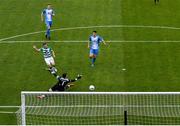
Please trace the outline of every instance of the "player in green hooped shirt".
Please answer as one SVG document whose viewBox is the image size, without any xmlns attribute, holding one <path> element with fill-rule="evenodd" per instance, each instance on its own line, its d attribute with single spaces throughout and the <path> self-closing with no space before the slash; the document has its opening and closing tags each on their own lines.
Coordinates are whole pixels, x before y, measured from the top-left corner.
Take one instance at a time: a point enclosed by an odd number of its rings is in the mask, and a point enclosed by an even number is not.
<svg viewBox="0 0 180 126">
<path fill-rule="evenodd" d="M 37 48 L 34 44 L 33 48 L 38 52 L 42 52 L 44 57 L 44 59 L 48 67 L 47 71 L 48 70 L 52 73 L 50 74 L 54 74 L 58 71 L 57 70 L 55 67 L 55 60 L 54 62 L 55 55 L 54 51 L 49 47 L 48 46 L 46 42 L 44 42 L 42 47 L 41 48 Z"/>
</svg>

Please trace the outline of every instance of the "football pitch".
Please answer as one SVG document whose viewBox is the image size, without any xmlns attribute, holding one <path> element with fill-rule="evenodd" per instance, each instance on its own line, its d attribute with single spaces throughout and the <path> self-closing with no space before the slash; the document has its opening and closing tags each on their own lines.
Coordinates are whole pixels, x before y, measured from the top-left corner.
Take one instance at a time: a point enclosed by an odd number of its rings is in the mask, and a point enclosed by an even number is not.
<svg viewBox="0 0 180 126">
<path fill-rule="evenodd" d="M 1 0 L 0 9 L 0 87 L 0 106 L 20 106 L 20 95 L 21 91 L 46 91 L 56 83 L 56 79 L 45 70 L 46 66 L 44 62 L 43 57 L 40 53 L 36 53 L 32 47 L 35 43 L 40 48 L 44 39 L 44 35 L 46 28 L 44 23 L 40 19 L 41 11 L 46 7 L 49 2 L 52 4 L 56 14 L 53 21 L 52 32 L 51 31 L 52 39 L 47 43 L 56 52 L 56 65 L 59 74 L 67 72 L 69 77 L 73 78 L 78 74 L 82 74 L 83 78 L 74 84 L 77 84 L 68 91 L 89 91 L 89 85 L 95 85 L 96 91 L 113 92 L 167 92 L 180 91 L 180 56 L 180 19 L 179 0 L 164 0 L 155 6 L 153 0 L 50 0 Z M 89 53 L 87 46 L 88 38 L 94 29 L 107 41 L 107 46 L 101 44 L 99 55 L 94 68 L 90 67 L 91 63 L 88 57 Z M 4 108 L 0 107 L 0 123 L 4 125 L 9 124 L 16 124 L 16 117 L 14 113 L 1 113 L 2 112 L 16 112 L 18 108 Z"/>
</svg>

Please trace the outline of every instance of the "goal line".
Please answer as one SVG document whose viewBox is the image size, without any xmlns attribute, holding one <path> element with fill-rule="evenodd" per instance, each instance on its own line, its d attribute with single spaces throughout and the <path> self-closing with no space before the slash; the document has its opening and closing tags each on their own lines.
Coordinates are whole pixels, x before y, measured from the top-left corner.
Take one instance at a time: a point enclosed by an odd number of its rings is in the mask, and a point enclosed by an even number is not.
<svg viewBox="0 0 180 126">
<path fill-rule="evenodd" d="M 21 94 L 105 94 L 110 95 L 115 94 L 130 95 L 130 94 L 133 95 L 144 95 L 142 94 L 146 95 L 150 94 L 148 95 L 155 94 L 161 94 L 163 95 L 172 94 L 170 95 L 175 94 L 180 95 L 180 92 L 45 92 L 39 91 L 41 92 L 35 91 L 37 92 L 27 91 L 22 91 Z"/>
</svg>

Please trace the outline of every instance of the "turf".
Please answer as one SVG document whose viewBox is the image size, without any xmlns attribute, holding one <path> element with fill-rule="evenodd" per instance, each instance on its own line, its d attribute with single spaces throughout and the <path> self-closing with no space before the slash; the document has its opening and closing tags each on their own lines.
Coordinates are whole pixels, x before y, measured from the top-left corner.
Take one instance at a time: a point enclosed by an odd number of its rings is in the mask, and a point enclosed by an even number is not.
<svg viewBox="0 0 180 126">
<path fill-rule="evenodd" d="M 78 84 L 69 91 L 88 91 L 88 87 L 91 83 L 96 86 L 96 91 L 171 91 L 180 91 L 179 83 L 180 70 L 179 66 L 180 60 L 179 55 L 180 51 L 180 43 L 168 42 L 170 43 L 150 42 L 128 43 L 130 42 L 116 43 L 110 42 L 107 46 L 101 45 L 100 53 L 97 60 L 95 68 L 91 68 L 88 56 L 89 51 L 87 48 L 87 43 L 70 43 L 52 42 L 55 41 L 64 41 L 69 40 L 82 41 L 87 41 L 89 36 L 93 30 L 97 30 L 100 35 L 106 40 L 135 41 L 162 41 L 166 40 L 171 41 L 180 40 L 179 29 L 141 28 L 115 28 L 111 27 L 107 28 L 93 28 L 69 30 L 60 30 L 52 32 L 52 40 L 48 44 L 53 48 L 57 55 L 56 62 L 59 73 L 67 72 L 72 79 L 75 75 L 79 73 L 83 74 L 83 79 L 75 84 Z M 52 1 L 44 0 L 1 0 L 0 9 L 0 39 L 16 35 L 33 32 L 45 30 L 45 25 L 40 20 L 40 14 L 43 8 L 45 8 L 47 3 L 51 2 L 56 14 L 53 24 L 53 29 L 76 27 L 116 25 L 130 25 L 153 26 L 165 26 L 180 27 L 179 21 L 180 17 L 177 13 L 180 13 L 179 7 L 180 1 L 176 0 L 172 1 L 168 0 L 161 1 L 159 5 L 154 5 L 153 0 L 50 0 Z M 36 44 L 39 48 L 42 43 L 31 43 L 27 42 L 21 43 L 0 43 L 0 89 L 0 105 L 20 105 L 20 93 L 22 90 L 35 91 L 45 91 L 57 81 L 49 73 L 44 70 L 45 66 L 43 59 L 41 55 L 33 51 L 32 45 Z M 44 32 L 36 34 L 13 38 L 5 41 L 40 41 L 44 40 Z M 0 114 L 0 124 L 16 124 L 15 114 Z M 126 71 L 121 70 L 126 67 Z"/>
</svg>

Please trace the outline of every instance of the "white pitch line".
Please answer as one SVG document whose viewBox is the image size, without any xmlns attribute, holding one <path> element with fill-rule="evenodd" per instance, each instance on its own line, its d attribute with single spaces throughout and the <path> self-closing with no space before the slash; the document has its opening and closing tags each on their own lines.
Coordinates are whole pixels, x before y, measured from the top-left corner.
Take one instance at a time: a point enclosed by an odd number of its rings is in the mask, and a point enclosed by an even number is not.
<svg viewBox="0 0 180 126">
<path fill-rule="evenodd" d="M 4 111 L 0 111 L 0 114 L 14 114 L 16 112 Z"/>
<path fill-rule="evenodd" d="M 26 106 L 26 108 L 83 108 L 87 107 L 92 108 L 96 107 L 97 108 L 110 108 L 108 107 L 113 108 L 113 107 L 117 108 L 127 107 L 132 108 L 157 108 L 155 107 L 160 108 L 158 107 L 165 108 L 180 108 L 180 105 L 70 105 L 64 106 L 66 105 L 61 106 L 62 105 L 58 106 Z M 0 108 L 19 108 L 22 106 L 0 106 Z M 2 112 L 1 110 L 0 112 Z"/>
<path fill-rule="evenodd" d="M 71 105 L 67 106 L 69 105 L 65 106 L 65 105 L 63 106 L 26 106 L 26 108 L 125 108 L 123 107 L 132 108 L 161 108 L 159 107 L 164 108 L 180 108 L 180 105 Z"/>
<path fill-rule="evenodd" d="M 141 41 L 135 40 L 134 41 L 128 40 L 130 41 L 126 40 L 111 40 L 113 41 L 109 40 L 105 42 L 112 43 L 176 43 L 180 42 L 180 40 L 173 40 L 161 41 L 155 40 L 157 41 L 146 41 L 142 40 L 144 41 L 140 40 Z M 0 41 L 0 44 L 6 44 L 21 43 L 41 43 L 45 41 L 42 41 L 38 40 L 40 41 L 19 41 L 15 40 L 17 41 Z M 59 43 L 57 42 L 62 43 L 86 43 L 89 41 L 83 40 L 76 41 L 72 40 L 67 40 L 65 41 L 48 41 L 51 43 Z"/>
<path fill-rule="evenodd" d="M 0 108 L 19 108 L 21 106 L 0 106 Z"/>
<path fill-rule="evenodd" d="M 54 31 L 65 31 L 72 30 L 85 29 L 100 28 L 144 28 L 159 29 L 163 29 L 176 30 L 180 30 L 180 28 L 179 27 L 165 26 L 154 26 L 138 25 L 103 25 L 99 26 L 93 26 L 77 27 L 61 28 L 54 29 L 50 30 L 53 32 Z M 35 32 L 32 32 L 23 34 L 15 35 L 10 37 L 2 38 L 0 40 L 1 41 L 7 40 L 19 37 L 31 35 L 42 33 L 46 32 L 44 31 L 39 31 Z"/>
</svg>

